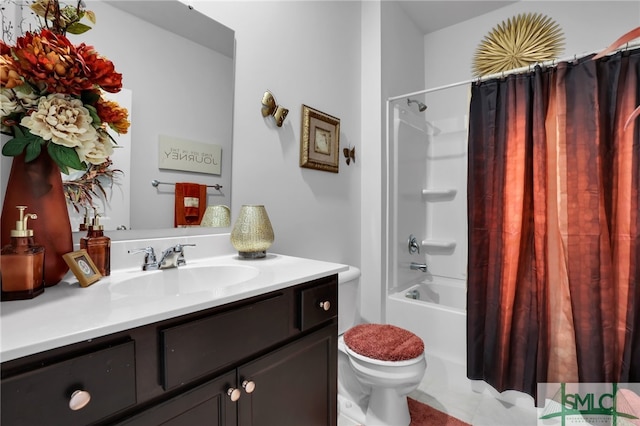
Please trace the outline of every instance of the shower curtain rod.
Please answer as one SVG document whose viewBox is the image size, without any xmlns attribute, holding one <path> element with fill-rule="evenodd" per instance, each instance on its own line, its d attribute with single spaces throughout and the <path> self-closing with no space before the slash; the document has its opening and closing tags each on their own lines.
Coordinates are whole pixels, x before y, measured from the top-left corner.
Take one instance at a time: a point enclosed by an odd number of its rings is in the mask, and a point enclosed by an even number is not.
<svg viewBox="0 0 640 426">
<path fill-rule="evenodd" d="M 403 99 L 412 96 L 434 92 L 455 87 L 488 80 L 513 74 L 521 73 L 530 70 L 536 66 L 541 66 L 546 67 L 552 65 L 554 66 L 558 63 L 572 60 L 576 60 L 584 57 L 604 50 L 604 48 L 594 52 L 583 53 L 579 55 L 575 54 L 564 58 L 541 62 L 518 68 L 471 79 L 446 85 L 445 85 L 401 95 L 389 97 L 386 102 L 391 102 L 399 99 Z M 612 52 L 613 53 L 623 50 L 626 50 L 640 46 L 640 41 L 636 42 L 628 43 Z"/>
</svg>

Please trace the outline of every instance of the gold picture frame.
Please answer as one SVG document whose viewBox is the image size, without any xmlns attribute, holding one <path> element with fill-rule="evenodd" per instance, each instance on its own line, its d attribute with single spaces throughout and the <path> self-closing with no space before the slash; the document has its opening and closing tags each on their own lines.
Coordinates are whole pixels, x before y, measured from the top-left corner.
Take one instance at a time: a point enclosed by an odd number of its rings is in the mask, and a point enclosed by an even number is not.
<svg viewBox="0 0 640 426">
<path fill-rule="evenodd" d="M 308 168 L 336 173 L 339 173 L 339 151 L 340 119 L 312 108 L 306 105 L 302 105 L 302 123 L 300 157 L 300 167 Z"/>
<path fill-rule="evenodd" d="M 78 280 L 81 287 L 86 287 L 98 281 L 102 276 L 98 270 L 98 269 L 88 254 L 86 250 L 82 249 L 80 250 L 64 254 L 63 258 L 71 270 Z"/>
</svg>

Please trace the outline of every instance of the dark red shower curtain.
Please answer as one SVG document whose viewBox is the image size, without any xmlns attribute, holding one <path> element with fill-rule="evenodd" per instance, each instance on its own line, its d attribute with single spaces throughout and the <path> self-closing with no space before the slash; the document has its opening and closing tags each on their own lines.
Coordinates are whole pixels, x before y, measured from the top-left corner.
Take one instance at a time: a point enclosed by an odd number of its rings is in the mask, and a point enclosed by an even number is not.
<svg viewBox="0 0 640 426">
<path fill-rule="evenodd" d="M 514 389 L 535 396 L 538 382 L 640 382 L 640 163 L 640 118 L 624 132 L 624 123 L 640 101 L 640 50 L 622 52 L 593 62 L 590 57 L 544 69 L 538 67 L 532 72 L 473 84 L 470 111 L 468 177 L 469 253 L 468 265 L 467 373 L 469 378 L 485 380 L 499 391 Z"/>
</svg>

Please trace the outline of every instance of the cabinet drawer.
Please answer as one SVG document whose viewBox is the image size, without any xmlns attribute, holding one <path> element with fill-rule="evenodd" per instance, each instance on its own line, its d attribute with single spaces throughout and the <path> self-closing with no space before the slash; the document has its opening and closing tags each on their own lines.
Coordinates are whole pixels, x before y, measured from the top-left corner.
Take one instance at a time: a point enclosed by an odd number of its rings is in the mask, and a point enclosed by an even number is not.
<svg viewBox="0 0 640 426">
<path fill-rule="evenodd" d="M 136 403 L 135 372 L 135 357 L 134 342 L 128 342 L 119 345 L 80 356 L 2 380 L 1 386 L 2 424 L 6 426 L 17 425 L 42 425 L 46 424 L 83 425 L 89 424 Z M 74 411 L 69 408 L 69 401 L 72 393 L 77 390 L 88 391 L 92 398 L 84 408 Z"/>
<path fill-rule="evenodd" d="M 165 329 L 161 331 L 163 385 L 165 389 L 170 389 L 221 369 L 287 338 L 293 313 L 287 294 L 277 294 L 265 300 L 255 302 L 249 305 L 226 312 Z"/>
<path fill-rule="evenodd" d="M 300 329 L 303 331 L 329 320 L 337 316 L 338 308 L 338 298 L 337 277 L 333 277 L 329 282 L 305 289 L 300 291 Z"/>
</svg>

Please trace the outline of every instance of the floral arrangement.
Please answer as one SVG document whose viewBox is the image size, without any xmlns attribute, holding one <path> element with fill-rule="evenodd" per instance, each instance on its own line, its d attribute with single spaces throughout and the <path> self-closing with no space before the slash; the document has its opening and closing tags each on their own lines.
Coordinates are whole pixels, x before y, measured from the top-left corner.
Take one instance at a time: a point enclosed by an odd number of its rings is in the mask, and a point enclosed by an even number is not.
<svg viewBox="0 0 640 426">
<path fill-rule="evenodd" d="M 76 203 L 92 205 L 90 191 L 95 193 L 95 184 L 104 193 L 98 178 L 102 176 L 112 179 L 116 170 L 109 169 L 111 162 L 109 158 L 116 142 L 107 131 L 108 127 L 119 134 L 126 134 L 130 125 L 127 109 L 105 98 L 104 92 L 117 93 L 122 89 L 122 75 L 116 72 L 112 62 L 98 53 L 93 47 L 85 44 L 73 45 L 65 34 L 81 34 L 92 28 L 83 22 L 84 19 L 95 25 L 95 15 L 79 0 L 76 6 L 62 6 L 58 0 L 35 0 L 30 7 L 39 18 L 40 28 L 17 38 L 15 45 L 11 47 L 0 40 L 0 123 L 3 132 L 13 136 L 2 148 L 2 154 L 15 157 L 24 153 L 26 162 L 31 162 L 45 151 L 66 175 L 71 169 L 85 172 L 78 185 L 66 188 L 68 198 L 78 211 Z"/>
</svg>

